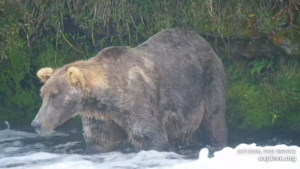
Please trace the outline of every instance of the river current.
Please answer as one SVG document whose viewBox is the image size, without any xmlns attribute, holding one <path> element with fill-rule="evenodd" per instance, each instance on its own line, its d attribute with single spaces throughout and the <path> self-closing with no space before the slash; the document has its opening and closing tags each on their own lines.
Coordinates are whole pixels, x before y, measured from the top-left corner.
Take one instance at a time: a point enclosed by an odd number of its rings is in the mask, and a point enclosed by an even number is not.
<svg viewBox="0 0 300 169">
<path fill-rule="evenodd" d="M 172 152 L 142 151 L 137 153 L 131 152 L 129 148 L 123 147 L 121 151 L 116 151 L 109 153 L 105 153 L 94 155 L 85 155 L 85 144 L 82 135 L 81 129 L 74 129 L 67 132 L 55 132 L 51 138 L 43 138 L 32 131 L 17 129 L 7 129 L 0 130 L 0 168 L 5 169 L 88 169 L 94 169 L 98 168 L 105 169 L 215 169 L 219 168 L 226 169 L 265 169 L 269 168 L 276 169 L 300 169 L 300 147 L 297 146 L 297 141 L 294 146 L 292 140 L 272 137 L 263 142 L 265 144 L 246 141 L 247 143 L 239 143 L 234 146 L 224 148 L 220 151 L 214 152 L 213 156 L 209 155 L 209 149 L 205 148 L 193 148 L 185 151 L 183 147 L 182 151 Z"/>
</svg>

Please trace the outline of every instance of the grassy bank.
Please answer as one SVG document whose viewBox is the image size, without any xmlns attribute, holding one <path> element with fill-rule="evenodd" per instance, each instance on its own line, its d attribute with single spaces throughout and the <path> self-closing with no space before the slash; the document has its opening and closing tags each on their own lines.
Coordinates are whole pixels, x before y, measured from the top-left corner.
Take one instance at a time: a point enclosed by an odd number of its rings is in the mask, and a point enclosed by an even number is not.
<svg viewBox="0 0 300 169">
<path fill-rule="evenodd" d="M 271 128 L 295 126 L 300 121 L 299 98 L 300 87 L 299 78 L 299 64 L 297 48 L 300 20 L 297 10 L 299 3 L 295 0 L 284 1 L 274 0 L 201 0 L 195 1 L 151 0 L 118 0 L 114 1 L 104 0 L 97 1 L 93 0 L 82 1 L 68 0 L 54 1 L 50 0 L 32 1 L 27 0 L 17 1 L 0 0 L 0 112 L 0 121 L 8 120 L 16 125 L 29 124 L 36 114 L 41 103 L 39 95 L 39 89 L 42 85 L 36 77 L 36 72 L 39 68 L 47 66 L 58 67 L 70 62 L 89 58 L 105 47 L 116 45 L 126 45 L 134 47 L 162 29 L 177 27 L 187 28 L 196 30 L 199 34 L 219 38 L 225 49 L 221 52 L 217 52 L 225 65 L 228 83 L 227 116 L 229 128 L 253 130 L 267 127 Z M 228 46 L 235 47 L 225 39 L 234 39 L 237 45 L 240 39 L 253 39 L 252 45 L 237 49 L 243 55 L 238 55 L 227 49 Z M 263 51 L 258 54 L 257 49 L 270 43 L 279 49 L 290 52 L 286 54 L 267 53 Z M 254 40 L 259 37 L 268 37 L 268 42 L 259 42 Z M 252 53 L 248 55 L 250 48 Z"/>
</svg>

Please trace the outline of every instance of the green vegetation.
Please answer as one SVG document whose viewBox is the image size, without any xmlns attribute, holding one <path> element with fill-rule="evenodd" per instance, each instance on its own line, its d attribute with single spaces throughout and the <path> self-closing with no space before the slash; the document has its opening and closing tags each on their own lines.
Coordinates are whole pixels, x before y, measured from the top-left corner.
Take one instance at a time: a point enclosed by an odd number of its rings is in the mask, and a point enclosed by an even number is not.
<svg viewBox="0 0 300 169">
<path fill-rule="evenodd" d="M 237 66 L 231 63 L 225 63 L 225 67 L 227 68 L 228 89 L 227 106 L 228 122 L 229 126 L 241 129 L 259 129 L 265 127 L 269 128 L 274 127 L 289 127 L 294 124 L 299 123 L 300 117 L 300 109 L 299 105 L 300 91 L 300 85 L 299 60 L 290 57 L 284 64 L 282 60 L 277 60 L 271 59 L 267 61 L 264 59 L 257 59 L 242 68 L 237 68 Z"/>
<path fill-rule="evenodd" d="M 216 41 L 209 41 L 220 56 L 226 68 L 228 83 L 227 115 L 229 127 L 249 130 L 267 127 L 273 128 L 280 127 L 287 127 L 299 123 L 300 119 L 299 98 L 300 91 L 299 56 L 299 45 L 300 17 L 298 12 L 299 0 L 188 0 L 184 1 L 164 0 L 88 0 L 84 1 L 72 0 L 41 0 L 37 1 L 25 0 L 12 1 L 8 0 L 0 0 L 0 122 L 6 120 L 20 125 L 29 124 L 36 114 L 41 103 L 39 95 L 39 89 L 42 85 L 36 77 L 36 71 L 42 67 L 50 66 L 55 68 L 76 60 L 88 59 L 105 47 L 115 45 L 128 45 L 134 47 L 162 29 L 177 27 L 191 28 L 203 35 L 207 35 Z M 282 49 L 291 56 L 278 52 L 273 49 Z M 259 40 L 258 37 L 264 37 L 268 40 Z M 246 38 L 250 42 L 244 43 Z"/>
</svg>

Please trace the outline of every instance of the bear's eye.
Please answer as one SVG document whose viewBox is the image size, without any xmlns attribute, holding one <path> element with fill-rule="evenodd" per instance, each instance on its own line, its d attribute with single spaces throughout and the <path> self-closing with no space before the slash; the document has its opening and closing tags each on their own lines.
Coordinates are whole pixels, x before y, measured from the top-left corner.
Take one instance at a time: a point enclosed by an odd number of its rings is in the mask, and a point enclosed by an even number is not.
<svg viewBox="0 0 300 169">
<path fill-rule="evenodd" d="M 53 89 L 51 93 L 50 91 L 50 96 L 51 98 L 55 98 L 59 93 L 59 91 L 55 89 L 54 90 Z"/>
<path fill-rule="evenodd" d="M 52 99 L 57 98 L 55 97 L 59 94 L 55 93 L 51 93 L 50 96 Z"/>
</svg>

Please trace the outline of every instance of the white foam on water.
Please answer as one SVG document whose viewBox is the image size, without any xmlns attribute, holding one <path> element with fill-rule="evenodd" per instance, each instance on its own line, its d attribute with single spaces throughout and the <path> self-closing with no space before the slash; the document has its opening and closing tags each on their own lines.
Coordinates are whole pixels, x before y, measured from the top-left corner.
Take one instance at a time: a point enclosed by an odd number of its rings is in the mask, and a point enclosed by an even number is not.
<svg viewBox="0 0 300 169">
<path fill-rule="evenodd" d="M 217 168 L 244 169 L 264 169 L 268 168 L 277 169 L 300 169 L 300 154 L 300 148 L 297 146 L 289 146 L 285 145 L 267 146 L 261 147 L 254 144 L 249 145 L 245 144 L 241 144 L 234 148 L 227 147 L 219 151 L 214 153 L 214 158 L 208 158 L 208 149 L 202 149 L 199 155 L 199 159 L 192 162 L 181 164 L 176 164 L 172 169 L 182 169 L 186 168 L 191 169 L 213 169 Z M 287 158 L 286 160 L 278 159 L 276 157 L 283 158 Z"/>
<path fill-rule="evenodd" d="M 35 139 L 39 136 L 37 134 L 12 130 L 0 130 L 0 168 L 21 169 L 82 169 L 94 169 L 98 168 L 109 169 L 215 169 L 219 168 L 226 169 L 264 169 L 268 168 L 277 169 L 299 169 L 300 167 L 299 155 L 300 151 L 300 147 L 296 146 L 290 146 L 282 145 L 261 147 L 254 144 L 241 144 L 235 148 L 227 147 L 220 151 L 214 153 L 214 157 L 210 158 L 208 156 L 209 150 L 205 148 L 200 151 L 198 160 L 191 159 L 187 159 L 183 156 L 172 152 L 142 151 L 138 153 L 129 153 L 125 154 L 120 152 L 112 152 L 93 155 L 68 154 L 63 151 L 56 152 L 47 152 L 47 150 L 60 150 L 69 147 L 75 146 L 78 142 L 69 142 L 65 144 L 56 144 L 52 147 L 43 143 L 28 143 L 28 139 Z M 271 156 L 281 156 L 279 157 L 293 156 L 293 161 L 271 161 Z M 278 150 L 291 150 L 288 152 L 279 154 Z M 261 161 L 259 160 L 269 160 L 267 161 Z M 27 139 L 27 142 L 23 141 Z"/>
<path fill-rule="evenodd" d="M 63 154 L 57 154 L 41 152 L 37 153 L 33 153 L 26 155 L 14 157 L 5 157 L 0 160 L 0 167 L 7 167 L 15 169 L 23 168 L 24 169 L 30 168 L 35 169 L 60 169 L 58 168 L 67 169 L 80 169 L 82 168 L 87 169 L 102 168 L 106 169 L 110 169 L 123 168 L 121 169 L 154 168 L 160 169 L 167 168 L 172 168 L 173 165 L 178 164 L 183 162 L 187 162 L 190 160 L 185 160 L 182 156 L 169 152 L 146 151 L 142 151 L 138 153 L 125 154 L 118 152 L 105 153 L 97 155 L 85 155 Z"/>
</svg>

